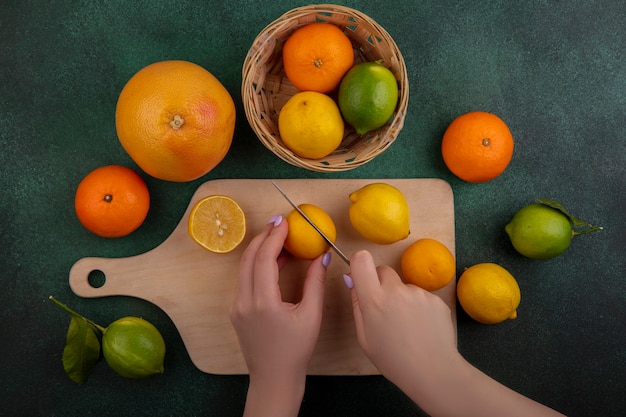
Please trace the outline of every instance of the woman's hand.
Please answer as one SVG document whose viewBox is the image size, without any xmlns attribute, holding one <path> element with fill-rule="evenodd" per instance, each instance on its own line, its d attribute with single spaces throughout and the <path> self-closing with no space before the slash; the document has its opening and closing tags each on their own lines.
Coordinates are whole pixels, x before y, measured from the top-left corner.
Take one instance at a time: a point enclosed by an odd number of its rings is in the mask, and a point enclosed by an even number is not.
<svg viewBox="0 0 626 417">
<path fill-rule="evenodd" d="M 421 375 L 433 365 L 454 363 L 460 359 L 456 346 L 456 337 L 450 309 L 441 298 L 416 286 L 404 284 L 396 272 L 388 266 L 376 266 L 369 252 L 360 251 L 353 254 L 351 260 L 351 276 L 353 283 L 352 295 L 353 309 L 359 343 L 366 354 L 382 374 L 401 388 L 415 383 L 415 377 L 419 375 L 412 374 L 411 370 L 419 369 Z"/>
<path fill-rule="evenodd" d="M 358 340 L 365 353 L 379 370 L 431 416 L 493 417 L 506 415 L 512 417 L 562 416 L 561 414 L 510 389 L 491 378 L 470 364 L 458 353 L 454 328 L 450 308 L 437 296 L 414 285 L 405 285 L 394 270 L 386 266 L 376 267 L 371 255 L 365 251 L 359 251 L 351 256 L 351 276 L 345 277 L 346 283 L 352 290 L 352 302 Z"/>
<path fill-rule="evenodd" d="M 250 375 L 250 382 L 245 415 L 297 416 L 304 389 L 307 368 L 319 334 L 323 308 L 326 267 L 330 261 L 329 253 L 312 261 L 306 274 L 301 301 L 296 304 L 282 301 L 279 285 L 279 271 L 286 259 L 282 250 L 288 229 L 287 222 L 279 216 L 274 216 L 262 232 L 252 240 L 242 256 L 236 293 L 230 312 L 230 319 L 236 331 Z"/>
</svg>

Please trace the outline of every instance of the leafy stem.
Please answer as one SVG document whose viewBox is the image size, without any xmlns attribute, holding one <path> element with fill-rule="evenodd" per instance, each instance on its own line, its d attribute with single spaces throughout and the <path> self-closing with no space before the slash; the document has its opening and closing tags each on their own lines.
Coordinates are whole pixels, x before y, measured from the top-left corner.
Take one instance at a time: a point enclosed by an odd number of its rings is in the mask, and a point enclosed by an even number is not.
<svg viewBox="0 0 626 417">
<path fill-rule="evenodd" d="M 558 202 L 557 201 L 543 198 L 536 198 L 537 202 L 545 205 L 555 209 L 563 213 L 569 219 L 572 224 L 573 228 L 572 230 L 573 236 L 581 235 L 603 230 L 603 226 L 595 226 L 588 222 L 584 220 L 575 217 L 568 212 L 565 207 Z"/>
<path fill-rule="evenodd" d="M 78 318 L 76 319 L 81 319 L 85 321 L 97 329 L 101 332 L 104 333 L 106 329 L 103 327 L 74 311 L 67 306 L 56 299 L 51 295 L 50 294 L 49 298 L 51 301 L 74 317 Z"/>
<path fill-rule="evenodd" d="M 58 301 L 52 296 L 48 297 L 52 302 L 71 315 L 71 319 L 66 336 L 66 344 L 63 351 L 62 360 L 64 369 L 69 378 L 80 385 L 85 381 L 101 355 L 101 338 L 106 329 L 72 310 L 62 303 Z"/>
</svg>

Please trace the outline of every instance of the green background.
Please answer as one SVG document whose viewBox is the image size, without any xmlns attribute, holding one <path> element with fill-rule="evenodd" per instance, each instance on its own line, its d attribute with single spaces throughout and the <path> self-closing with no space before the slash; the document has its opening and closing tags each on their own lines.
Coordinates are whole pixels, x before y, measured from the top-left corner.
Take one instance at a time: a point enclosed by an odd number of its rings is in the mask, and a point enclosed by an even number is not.
<svg viewBox="0 0 626 417">
<path fill-rule="evenodd" d="M 410 97 L 404 129 L 389 150 L 361 168 L 332 175 L 311 172 L 285 164 L 262 146 L 246 121 L 240 95 L 241 69 L 247 50 L 259 31 L 287 10 L 306 3 L 279 1 L 33 1 L 3 2 L 0 20 L 0 236 L 2 245 L 0 263 L 0 415 L 125 416 L 236 416 L 242 413 L 248 377 L 202 374 L 192 364 L 177 331 L 165 313 L 147 301 L 126 297 L 86 299 L 75 296 L 68 286 L 68 272 L 73 263 L 85 256 L 124 257 L 149 251 L 166 239 L 179 221 L 195 189 L 204 181 L 221 178 L 443 178 L 451 184 L 455 197 L 458 272 L 478 262 L 499 262 L 517 277 L 523 294 L 518 318 L 493 327 L 474 323 L 459 309 L 458 348 L 469 361 L 503 383 L 569 415 L 619 416 L 625 413 L 626 360 L 625 199 L 626 133 L 626 3 L 622 1 L 348 1 L 341 3 L 361 10 L 388 30 L 403 53 L 408 70 Z M 221 80 L 236 101 L 238 117 L 233 145 L 225 160 L 205 177 L 189 183 L 168 183 L 142 174 L 151 190 L 152 206 L 146 222 L 131 236 L 113 240 L 96 237 L 81 227 L 73 211 L 74 190 L 90 170 L 109 163 L 136 167 L 117 141 L 114 122 L 115 101 L 125 82 L 144 65 L 167 59 L 189 60 L 205 67 Z M 61 359 L 69 317 L 47 300 L 50 293 L 103 326 L 124 315 L 144 316 L 161 330 L 168 344 L 164 375 L 141 381 L 123 379 L 100 361 L 85 384 L 79 387 L 64 375 Z M 439 150 L 442 133 L 453 118 L 472 109 L 497 113 L 509 126 L 517 143 L 512 161 L 503 175 L 485 184 L 468 184 L 454 177 L 444 166 Z M 605 227 L 605 231 L 576 238 L 564 256 L 548 261 L 528 260 L 515 253 L 502 229 L 514 213 L 537 197 L 559 199 L 573 214 Z M 362 377 L 310 377 L 302 407 L 301 416 L 396 416 L 423 415 L 401 392 L 380 376 Z"/>
</svg>

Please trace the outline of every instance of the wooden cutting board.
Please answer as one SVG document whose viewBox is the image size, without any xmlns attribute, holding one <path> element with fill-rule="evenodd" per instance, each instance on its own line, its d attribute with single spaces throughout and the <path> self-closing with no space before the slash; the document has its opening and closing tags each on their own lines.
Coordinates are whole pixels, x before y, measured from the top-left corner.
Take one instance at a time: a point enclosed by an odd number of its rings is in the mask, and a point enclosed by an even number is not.
<svg viewBox="0 0 626 417">
<path fill-rule="evenodd" d="M 252 237 L 259 233 L 273 214 L 285 215 L 292 209 L 268 180 L 247 180 L 227 179 L 210 181 L 201 185 L 194 194 L 182 219 L 170 236 L 159 246 L 145 253 L 125 258 L 82 258 L 70 270 L 69 283 L 75 294 L 84 297 L 100 297 L 118 295 L 138 297 L 156 305 L 168 314 L 179 331 L 192 361 L 203 372 L 215 374 L 246 374 L 247 368 L 239 347 L 237 338 L 228 318 L 228 312 L 235 290 L 240 256 Z M 417 238 L 428 237 L 438 239 L 455 254 L 453 193 L 448 183 L 439 179 L 387 179 L 381 180 L 345 179 L 277 179 L 277 184 L 297 203 L 313 203 L 327 211 L 335 221 L 338 231 L 337 244 L 348 255 L 358 249 L 369 249 L 378 264 L 389 264 L 399 271 L 399 262 L 402 251 Z M 335 254 L 328 269 L 325 308 L 319 339 L 308 372 L 312 375 L 366 375 L 379 373 L 362 352 L 356 338 L 349 290 L 344 286 L 342 274 L 349 271 L 348 266 Z M 411 212 L 411 233 L 408 239 L 390 245 L 378 245 L 365 241 L 351 228 L 348 215 L 349 193 L 363 186 L 378 181 L 397 186 L 406 196 Z M 188 236 L 187 227 L 188 216 L 194 204 L 203 197 L 214 194 L 228 195 L 238 202 L 246 215 L 247 235 L 241 246 L 229 254 L 213 254 L 200 247 Z M 281 272 L 280 283 L 284 298 L 295 301 L 301 289 L 300 283 L 308 262 L 291 259 Z M 450 307 L 456 325 L 455 279 L 448 286 L 436 292 Z M 104 273 L 105 283 L 97 288 L 90 285 L 88 277 L 94 270 Z"/>
</svg>

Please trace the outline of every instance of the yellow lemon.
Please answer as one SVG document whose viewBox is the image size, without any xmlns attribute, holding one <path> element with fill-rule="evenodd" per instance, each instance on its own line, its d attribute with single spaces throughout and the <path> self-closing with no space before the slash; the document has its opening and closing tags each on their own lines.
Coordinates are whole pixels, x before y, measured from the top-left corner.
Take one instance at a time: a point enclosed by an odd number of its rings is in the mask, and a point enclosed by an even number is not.
<svg viewBox="0 0 626 417">
<path fill-rule="evenodd" d="M 298 258 L 311 260 L 316 258 L 329 250 L 329 246 L 326 242 L 319 234 L 306 220 L 303 216 L 294 209 L 287 215 L 286 219 L 289 227 L 287 237 L 284 244 L 284 248 L 290 253 Z M 311 204 L 302 204 L 298 206 L 329 239 L 334 242 L 336 238 L 336 228 L 332 219 L 329 214 L 319 207 Z"/>
<path fill-rule="evenodd" d="M 395 187 L 385 183 L 371 183 L 348 195 L 351 202 L 349 210 L 350 221 L 355 230 L 367 240 L 380 244 L 390 244 L 407 238 L 410 232 L 410 225 L 409 206 L 402 192 Z"/>
<path fill-rule="evenodd" d="M 429 238 L 423 238 L 416 241 L 406 248 L 402 254 L 401 259 L 401 270 L 405 282 L 416 285 L 428 291 L 434 291 L 444 287 L 454 278 L 456 271 L 456 265 L 454 256 L 446 246 L 437 240 Z"/>
<path fill-rule="evenodd" d="M 460 277 L 457 286 L 457 297 L 464 311 L 473 319 L 484 324 L 495 324 L 517 317 L 517 309 L 520 303 L 521 296 L 520 289 L 516 280 L 505 268 L 493 263 L 481 263 L 466 269 Z"/>
<path fill-rule="evenodd" d="M 190 214 L 188 222 L 188 230 L 189 234 L 194 241 L 209 251 L 216 253 L 227 253 L 232 251 L 243 241 L 246 231 L 246 222 L 244 213 L 240 206 L 231 198 L 223 195 L 212 195 L 202 199 L 195 204 Z"/>
<path fill-rule="evenodd" d="M 296 154 L 304 158 L 317 159 L 327 156 L 339 147 L 343 138 L 344 130 L 344 123 L 337 104 L 327 95 L 312 91 L 295 93 L 280 110 L 278 124 L 280 136 L 286 147 Z"/>
</svg>

